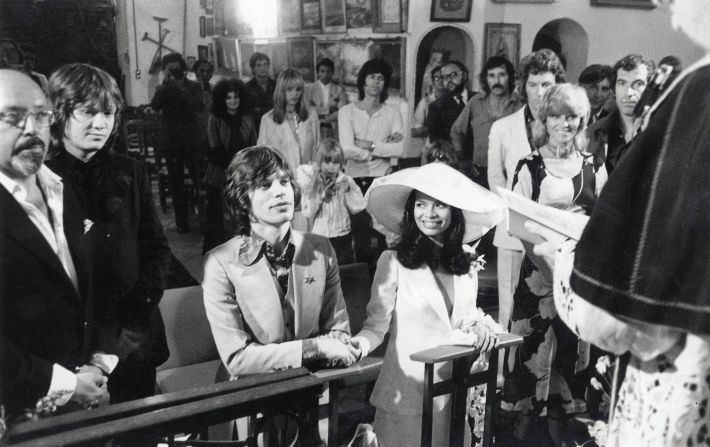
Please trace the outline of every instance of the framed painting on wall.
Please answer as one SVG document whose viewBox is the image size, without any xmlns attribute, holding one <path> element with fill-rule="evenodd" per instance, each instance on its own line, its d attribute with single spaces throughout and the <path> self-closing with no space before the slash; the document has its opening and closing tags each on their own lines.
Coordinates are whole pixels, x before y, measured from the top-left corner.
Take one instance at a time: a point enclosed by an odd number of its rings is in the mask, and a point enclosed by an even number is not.
<svg viewBox="0 0 710 447">
<path fill-rule="evenodd" d="M 318 40 L 315 44 L 315 56 L 316 66 L 323 59 L 327 58 L 334 62 L 335 68 L 333 76 L 333 81 L 336 83 L 340 83 L 342 78 L 343 68 L 343 62 L 341 46 L 341 42 L 337 40 Z"/>
<path fill-rule="evenodd" d="M 321 30 L 321 15 L 320 0 L 301 0 L 301 31 L 320 32 Z"/>
<path fill-rule="evenodd" d="M 431 21 L 452 22 L 469 22 L 470 20 L 472 5 L 472 0 L 431 0 L 431 10 L 430 19 Z"/>
<path fill-rule="evenodd" d="M 322 33 L 331 33 L 346 32 L 346 11 L 345 0 L 321 0 Z"/>
<path fill-rule="evenodd" d="M 290 59 L 290 67 L 295 69 L 301 73 L 306 81 L 312 82 L 315 81 L 314 68 L 314 48 L 313 39 L 309 37 L 301 37 L 299 38 L 292 38 L 288 39 L 288 51 Z"/>
<path fill-rule="evenodd" d="M 383 33 L 398 33 L 403 31 L 401 4 L 400 0 L 372 0 L 373 22 L 373 31 Z"/>
<path fill-rule="evenodd" d="M 553 3 L 556 1 L 554 0 L 493 0 L 493 3 Z"/>
<path fill-rule="evenodd" d="M 279 42 L 274 42 L 270 43 L 271 51 L 271 68 L 273 75 L 274 79 L 276 79 L 282 70 L 289 67 L 289 52 L 287 42 L 283 41 Z"/>
<path fill-rule="evenodd" d="M 392 65 L 393 73 L 390 84 L 390 88 L 398 90 L 401 96 L 404 96 L 404 90 L 406 46 L 406 38 L 392 38 L 390 39 L 373 39 L 372 44 L 369 50 L 371 59 L 381 59 Z"/>
<path fill-rule="evenodd" d="M 371 28 L 373 23 L 372 18 L 372 13 L 371 0 L 346 0 L 347 29 L 352 29 Z"/>
<path fill-rule="evenodd" d="M 198 45 L 197 48 L 197 55 L 198 59 L 203 60 L 209 60 L 209 53 L 208 46 L 206 45 Z"/>
<path fill-rule="evenodd" d="M 485 23 L 483 63 L 493 56 L 501 56 L 505 57 L 512 62 L 516 69 L 520 56 L 521 24 L 491 23 Z"/>
<path fill-rule="evenodd" d="M 343 40 L 342 45 L 343 75 L 342 84 L 344 85 L 357 86 L 357 76 L 361 67 L 366 61 L 370 59 L 370 54 L 369 49 L 372 44 L 372 40 Z"/>
<path fill-rule="evenodd" d="M 278 4 L 279 26 L 279 31 L 281 34 L 301 31 L 301 19 L 300 0 L 279 0 Z"/>
<path fill-rule="evenodd" d="M 652 9 L 656 7 L 653 0 L 591 0 L 591 6 L 603 6 L 620 7 L 631 8 L 648 9 Z"/>
<path fill-rule="evenodd" d="M 224 5 L 224 0 L 214 0 L 214 20 L 215 34 L 219 36 L 225 35 L 225 28 Z"/>
</svg>

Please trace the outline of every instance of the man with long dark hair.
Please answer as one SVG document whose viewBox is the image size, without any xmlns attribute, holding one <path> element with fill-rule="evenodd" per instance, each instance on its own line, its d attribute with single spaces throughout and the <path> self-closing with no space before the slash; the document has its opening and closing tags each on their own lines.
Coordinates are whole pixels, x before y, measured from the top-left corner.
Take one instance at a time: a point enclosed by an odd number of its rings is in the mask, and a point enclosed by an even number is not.
<svg viewBox="0 0 710 447">
<path fill-rule="evenodd" d="M 112 151 L 110 138 L 119 126 L 119 115 L 124 103 L 115 80 L 102 69 L 86 64 L 69 64 L 60 67 L 50 76 L 48 94 L 57 118 L 52 128 L 54 158 L 46 163 L 77 191 L 83 206 L 95 228 L 89 239 L 95 260 L 93 290 L 96 299 L 97 331 L 106 352 L 119 355 L 120 360 L 115 370 L 110 372 L 109 389 L 113 403 L 126 401 L 153 395 L 157 367 L 167 359 L 168 353 L 163 324 L 158 307 L 166 284 L 170 255 L 170 250 L 154 205 L 150 183 L 144 165 L 127 156 Z"/>
<path fill-rule="evenodd" d="M 482 186 L 488 187 L 487 175 L 488 157 L 488 138 L 493 122 L 514 112 L 520 107 L 520 101 L 515 91 L 515 74 L 513 64 L 507 59 L 501 56 L 493 56 L 487 60 L 479 76 L 479 82 L 484 92 L 475 95 L 461 112 L 451 128 L 450 137 L 459 158 L 461 170 Z M 472 141 L 467 137 L 472 136 Z"/>
</svg>

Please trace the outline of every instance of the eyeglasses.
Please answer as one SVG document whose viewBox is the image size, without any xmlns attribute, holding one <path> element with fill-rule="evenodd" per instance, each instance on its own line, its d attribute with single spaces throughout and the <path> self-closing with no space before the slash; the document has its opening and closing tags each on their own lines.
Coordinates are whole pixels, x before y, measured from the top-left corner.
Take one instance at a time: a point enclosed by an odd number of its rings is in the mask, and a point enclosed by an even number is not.
<svg viewBox="0 0 710 447">
<path fill-rule="evenodd" d="M 441 77 L 444 81 L 448 81 L 453 78 L 457 78 L 461 76 L 463 72 L 464 71 L 456 71 L 445 75 L 441 75 Z"/>
<path fill-rule="evenodd" d="M 0 112 L 0 121 L 12 126 L 22 129 L 25 127 L 28 117 L 32 116 L 37 126 L 41 128 L 47 127 L 54 123 L 55 117 L 54 112 L 46 110 L 48 111 L 28 112 Z"/>
</svg>

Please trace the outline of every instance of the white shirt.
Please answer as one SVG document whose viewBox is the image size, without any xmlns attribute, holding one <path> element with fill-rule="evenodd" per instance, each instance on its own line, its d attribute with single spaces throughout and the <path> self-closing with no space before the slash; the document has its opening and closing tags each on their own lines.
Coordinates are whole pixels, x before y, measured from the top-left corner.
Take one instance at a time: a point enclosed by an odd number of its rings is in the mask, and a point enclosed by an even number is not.
<svg viewBox="0 0 710 447">
<path fill-rule="evenodd" d="M 330 101 L 329 103 L 330 93 L 330 85 L 326 85 L 324 84 L 319 80 L 316 82 L 319 87 L 321 94 L 323 107 L 327 113 L 329 111 L 329 107 Z"/>
<path fill-rule="evenodd" d="M 43 164 L 36 175 L 37 182 L 43 193 L 51 220 L 40 210 L 27 200 L 29 192 L 23 186 L 0 171 L 0 183 L 14 198 L 27 214 L 30 220 L 43 236 L 59 259 L 74 287 L 78 292 L 79 288 L 78 278 L 63 227 L 63 186 L 62 179 Z M 47 394 L 60 391 L 72 391 L 56 401 L 57 405 L 63 405 L 69 401 L 76 387 L 77 381 L 75 374 L 55 362 L 49 389 Z M 90 363 L 109 373 L 114 369 L 118 362 L 118 357 L 113 355 L 94 353 Z"/>
<path fill-rule="evenodd" d="M 355 103 L 351 103 L 338 110 L 338 126 L 339 138 L 346 160 L 346 174 L 354 178 L 363 177 L 380 177 L 390 172 L 390 158 L 403 156 L 403 142 L 393 143 L 384 141 L 395 132 L 402 132 L 402 121 L 401 114 L 393 108 L 384 105 L 371 116 L 365 111 L 357 107 Z M 355 145 L 355 138 L 374 142 L 374 148 L 371 152 Z"/>
</svg>

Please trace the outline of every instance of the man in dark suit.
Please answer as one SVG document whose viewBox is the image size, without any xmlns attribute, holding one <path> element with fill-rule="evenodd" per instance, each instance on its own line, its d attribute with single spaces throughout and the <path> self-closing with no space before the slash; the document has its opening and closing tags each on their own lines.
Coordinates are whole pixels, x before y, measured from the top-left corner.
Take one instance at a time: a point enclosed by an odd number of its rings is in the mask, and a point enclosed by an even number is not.
<svg viewBox="0 0 710 447">
<path fill-rule="evenodd" d="M 76 190 L 89 219 L 94 222 L 91 241 L 94 258 L 98 260 L 93 267 L 96 327 L 103 350 L 119 356 L 120 362 L 110 376 L 108 385 L 112 404 L 154 395 L 156 366 L 164 362 L 168 355 L 163 323 L 157 307 L 164 291 L 170 259 L 170 250 L 154 205 L 149 181 L 144 165 L 127 156 L 113 152 L 108 141 L 118 126 L 117 115 L 124 103 L 116 82 L 107 72 L 90 64 L 61 65 L 51 76 L 47 93 L 57 117 L 51 128 L 55 143 L 52 148 L 54 157 L 46 164 Z"/>
<path fill-rule="evenodd" d="M 465 65 L 458 61 L 450 61 L 441 67 L 441 77 L 448 94 L 430 104 L 427 116 L 427 128 L 430 141 L 438 139 L 444 139 L 451 142 L 450 132 L 452 126 L 470 99 L 473 95 L 466 86 L 468 79 L 468 70 Z"/>
<path fill-rule="evenodd" d="M 184 174 L 186 166 L 194 184 L 198 184 L 199 179 L 197 162 L 200 145 L 199 115 L 204 109 L 202 88 L 199 83 L 186 79 L 186 63 L 180 53 L 172 53 L 163 57 L 161 62 L 164 78 L 151 101 L 150 106 L 160 113 L 158 149 L 161 156 L 165 157 L 175 213 L 176 228 L 179 233 L 185 233 L 189 231 L 188 197 L 184 185 Z"/>
<path fill-rule="evenodd" d="M 0 337 L 0 402 L 12 416 L 25 408 L 34 408 L 36 401 L 46 395 L 57 397 L 56 404 L 60 406 L 73 401 L 77 407 L 91 407 L 108 398 L 104 374 L 112 370 L 117 360 L 114 356 L 93 354 L 91 277 L 85 247 L 92 224 L 85 217 L 70 188 L 65 188 L 60 178 L 44 165 L 53 115 L 40 88 L 26 75 L 14 71 L 0 70 Z"/>
</svg>

